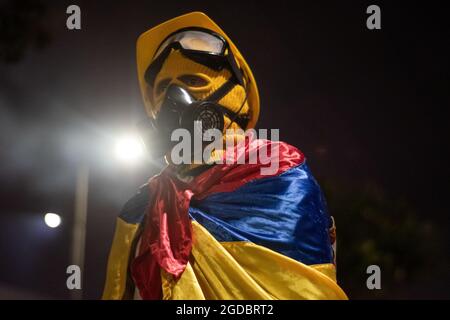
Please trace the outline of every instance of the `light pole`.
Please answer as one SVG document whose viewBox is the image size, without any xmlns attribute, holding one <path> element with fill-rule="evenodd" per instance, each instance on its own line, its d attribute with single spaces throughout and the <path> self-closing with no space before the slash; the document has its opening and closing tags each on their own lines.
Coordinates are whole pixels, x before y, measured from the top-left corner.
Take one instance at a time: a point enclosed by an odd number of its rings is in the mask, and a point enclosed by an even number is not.
<svg viewBox="0 0 450 320">
<path fill-rule="evenodd" d="M 86 164 L 82 164 L 77 167 L 76 180 L 75 202 L 74 211 L 74 218 L 72 230 L 71 260 L 73 265 L 80 266 L 82 280 L 84 276 L 85 241 L 86 235 L 87 205 L 88 199 L 89 175 L 89 169 Z M 72 299 L 83 299 L 83 282 L 81 279 L 81 289 L 75 289 L 71 291 Z"/>
<path fill-rule="evenodd" d="M 89 182 L 89 166 L 84 162 L 77 167 L 74 213 L 74 218 L 72 230 L 71 263 L 80 267 L 81 273 L 82 280 L 84 276 L 85 244 L 86 240 L 87 213 Z M 133 135 L 127 135 L 119 138 L 116 142 L 114 150 L 116 158 L 122 162 L 129 164 L 135 163 L 143 156 L 144 152 L 143 144 L 139 138 Z M 83 299 L 83 282 L 81 279 L 81 289 L 75 289 L 71 291 L 72 299 Z"/>
</svg>

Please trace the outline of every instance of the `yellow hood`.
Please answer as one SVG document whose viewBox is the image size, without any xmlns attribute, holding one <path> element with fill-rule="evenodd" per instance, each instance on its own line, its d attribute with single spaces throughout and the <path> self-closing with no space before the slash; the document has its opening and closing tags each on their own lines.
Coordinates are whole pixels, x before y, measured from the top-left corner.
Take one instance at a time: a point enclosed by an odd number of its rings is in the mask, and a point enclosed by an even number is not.
<svg viewBox="0 0 450 320">
<path fill-rule="evenodd" d="M 250 81 L 249 86 L 248 101 L 250 109 L 250 120 L 247 128 L 254 128 L 258 119 L 260 106 L 259 95 L 257 85 L 251 70 L 244 58 L 232 41 L 215 22 L 211 20 L 208 16 L 201 12 L 193 12 L 172 19 L 161 24 L 151 29 L 140 35 L 137 41 L 137 68 L 140 87 L 144 102 L 145 107 L 148 115 L 152 116 L 152 107 L 150 98 L 147 95 L 147 84 L 144 78 L 144 74 L 161 42 L 172 33 L 180 29 L 188 27 L 202 27 L 213 31 L 219 34 L 226 39 L 237 61 Z"/>
</svg>

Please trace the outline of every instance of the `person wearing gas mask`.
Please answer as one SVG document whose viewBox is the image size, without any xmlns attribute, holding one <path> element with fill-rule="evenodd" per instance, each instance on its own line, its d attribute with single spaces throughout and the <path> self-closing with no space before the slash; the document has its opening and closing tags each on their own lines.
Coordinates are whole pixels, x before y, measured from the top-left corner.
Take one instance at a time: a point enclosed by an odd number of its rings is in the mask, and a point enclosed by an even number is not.
<svg viewBox="0 0 450 320">
<path fill-rule="evenodd" d="M 230 39 L 209 17 L 199 12 L 194 12 L 170 20 L 143 33 L 137 41 L 138 79 L 149 119 L 140 125 L 143 138 L 153 158 L 166 157 L 168 164 L 159 175 L 151 178 L 125 205 L 116 221 L 116 229 L 109 257 L 103 299 L 347 299 L 346 295 L 336 282 L 334 220 L 328 214 L 324 197 L 308 167 L 304 156 L 298 149 L 283 142 L 257 139 L 242 135 L 242 131 L 255 128 L 259 113 L 259 94 L 254 77 L 244 58 Z M 213 129 L 224 134 L 223 142 L 229 139 L 240 142 L 231 147 L 217 148 L 210 153 L 210 162 L 174 164 L 171 151 L 177 143 L 170 138 L 176 129 L 183 129 L 195 136 Z M 264 175 L 261 161 L 240 163 L 223 161 L 226 154 L 240 155 L 246 157 L 275 146 L 277 151 L 269 153 L 270 161 L 276 162 L 276 171 Z"/>
</svg>

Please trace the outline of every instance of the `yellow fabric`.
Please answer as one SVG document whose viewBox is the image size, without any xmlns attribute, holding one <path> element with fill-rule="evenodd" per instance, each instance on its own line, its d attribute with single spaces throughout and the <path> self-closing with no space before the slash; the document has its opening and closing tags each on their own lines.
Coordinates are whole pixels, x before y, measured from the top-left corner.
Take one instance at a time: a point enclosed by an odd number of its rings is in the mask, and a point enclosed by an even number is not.
<svg viewBox="0 0 450 320">
<path fill-rule="evenodd" d="M 250 79 L 248 101 L 250 109 L 250 120 L 247 128 L 251 128 L 255 127 L 259 114 L 260 103 L 258 89 L 252 72 L 244 58 L 232 41 L 216 23 L 203 13 L 199 12 L 193 12 L 175 18 L 156 26 L 140 35 L 136 45 L 137 55 L 137 63 L 138 77 L 142 95 L 147 112 L 151 117 L 153 114 L 152 98 L 148 95 L 149 89 L 145 81 L 144 76 L 146 70 L 150 64 L 155 52 L 160 44 L 167 36 L 176 31 L 186 27 L 202 27 L 213 31 L 219 34 L 226 39 L 238 63 L 242 68 L 246 76 Z"/>
<path fill-rule="evenodd" d="M 104 290 L 102 297 L 102 299 L 109 300 L 113 300 L 122 299 L 125 292 L 127 276 L 130 251 L 138 228 L 138 224 L 129 224 L 117 217 L 115 233 L 108 260 L 106 279 Z"/>
<path fill-rule="evenodd" d="M 164 98 L 164 91 L 158 93 L 158 87 L 161 82 L 172 84 L 176 84 L 184 88 L 198 100 L 204 99 L 219 88 L 230 78 L 231 74 L 227 69 L 216 71 L 193 61 L 185 57 L 178 51 L 172 51 L 166 60 L 156 78 L 154 87 L 149 89 L 153 98 L 152 114 L 157 114 Z M 237 85 L 218 102 L 232 112 L 238 112 L 244 101 L 246 93 L 244 87 L 240 85 Z M 185 75 L 193 75 L 202 78 L 207 83 L 203 86 L 199 87 L 190 86 L 181 81 L 180 78 Z M 239 114 L 247 114 L 249 110 L 248 102 L 245 102 Z M 229 117 L 224 117 L 225 128 L 228 128 L 230 121 Z M 234 122 L 229 128 L 232 129 L 237 129 L 240 127 Z"/>
<path fill-rule="evenodd" d="M 335 269 L 333 264 L 308 266 L 258 245 L 247 242 L 233 242 L 219 243 L 209 232 L 193 220 L 193 244 L 191 261 L 189 266 L 177 282 L 167 278 L 167 274 L 162 273 L 163 287 L 163 295 L 165 299 L 203 299 L 198 290 L 199 286 L 205 299 L 347 299 L 345 294 L 335 281 Z"/>
<path fill-rule="evenodd" d="M 168 300 L 175 299 L 178 297 L 183 297 L 188 293 L 189 297 L 185 299 L 196 300 L 205 300 L 205 297 L 200 286 L 198 282 L 195 274 L 190 263 L 188 263 L 182 277 L 177 281 L 174 280 L 172 276 L 163 270 L 161 270 L 162 286 L 163 295 L 162 300 Z"/>
<path fill-rule="evenodd" d="M 334 264 L 330 263 L 326 264 L 322 264 L 312 265 L 309 266 L 322 273 L 331 279 L 335 282 L 337 282 L 336 275 L 336 268 Z"/>
</svg>

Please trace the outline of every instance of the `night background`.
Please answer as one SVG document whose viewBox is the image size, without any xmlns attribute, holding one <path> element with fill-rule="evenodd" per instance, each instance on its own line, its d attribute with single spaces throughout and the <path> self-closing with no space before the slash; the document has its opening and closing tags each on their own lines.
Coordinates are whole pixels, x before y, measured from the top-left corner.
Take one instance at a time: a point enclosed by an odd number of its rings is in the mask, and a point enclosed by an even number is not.
<svg viewBox="0 0 450 320">
<path fill-rule="evenodd" d="M 260 90 L 261 102 L 260 128 L 280 128 L 280 139 L 296 146 L 304 152 L 311 168 L 326 193 L 330 212 L 336 218 L 338 246 L 338 282 L 351 299 L 389 299 L 450 298 L 449 213 L 450 178 L 448 164 L 449 53 L 449 19 L 442 2 L 423 2 L 420 6 L 407 2 L 389 4 L 378 1 L 329 2 L 240 1 L 16 1 L 0 1 L 0 299 L 68 299 L 72 296 L 66 286 L 66 269 L 69 264 L 77 169 L 81 166 L 89 166 L 89 185 L 85 267 L 83 274 L 83 293 L 85 299 L 99 299 L 103 288 L 107 260 L 116 218 L 122 206 L 147 179 L 158 172 L 158 167 L 146 161 L 129 167 L 118 162 L 113 153 L 115 137 L 131 130 L 145 114 L 136 76 L 135 41 L 141 33 L 166 20 L 190 11 L 203 11 L 221 26 L 245 56 L 254 73 Z M 373 264 L 380 265 L 382 290 L 368 290 L 366 268 Z M 81 7 L 81 30 L 68 30 L 66 9 L 71 3 Z M 366 9 L 372 3 L 381 7 L 381 30 L 368 30 Z M 62 215 L 61 227 L 53 229 L 46 226 L 42 217 L 47 211 Z"/>
</svg>

